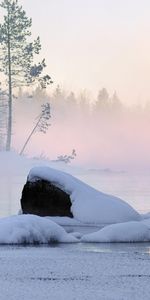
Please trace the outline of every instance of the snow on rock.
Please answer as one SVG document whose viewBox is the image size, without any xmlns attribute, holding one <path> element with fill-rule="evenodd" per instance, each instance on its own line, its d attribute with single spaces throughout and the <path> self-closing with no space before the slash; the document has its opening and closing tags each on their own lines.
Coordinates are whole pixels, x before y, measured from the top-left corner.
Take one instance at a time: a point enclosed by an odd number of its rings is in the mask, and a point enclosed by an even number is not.
<svg viewBox="0 0 150 300">
<path fill-rule="evenodd" d="M 77 220 L 73 218 L 65 217 L 60 217 L 46 216 L 47 219 L 49 219 L 54 222 L 60 225 L 61 226 L 79 226 L 86 225 Z"/>
<path fill-rule="evenodd" d="M 85 235 L 81 238 L 82 242 L 100 242 L 104 243 L 111 242 L 146 242 L 150 241 L 150 228 L 143 223 L 144 222 L 131 221 L 130 222 L 114 224 L 113 225 L 109 225 L 98 231 L 90 234 Z M 149 221 L 149 226 L 150 224 L 150 219 Z"/>
<path fill-rule="evenodd" d="M 150 219 L 150 212 L 146 212 L 148 213 L 141 214 L 142 219 L 146 220 L 144 219 Z"/>
<path fill-rule="evenodd" d="M 122 200 L 116 197 L 102 193 L 82 182 L 71 175 L 61 171 L 47 167 L 34 167 L 30 172 L 28 177 L 28 181 L 35 181 L 41 179 L 49 181 L 56 186 L 64 191 L 70 195 L 71 203 L 72 203 L 71 210 L 73 215 L 75 219 L 81 222 L 89 224 L 99 224 L 103 223 L 105 224 L 112 223 L 125 222 L 133 220 L 140 220 L 141 218 L 139 214 L 128 204 Z"/>
<path fill-rule="evenodd" d="M 147 218 L 143 220 L 142 219 L 142 223 L 146 225 L 146 227 L 147 225 L 149 229 L 150 227 L 150 217 L 148 218 Z"/>
<path fill-rule="evenodd" d="M 69 234 L 67 234 L 65 230 L 60 226 L 52 221 L 38 216 L 32 215 L 16 215 L 18 216 L 13 216 L 5 218 L 1 218 L 0 221 L 0 244 L 33 244 L 35 243 L 44 244 L 56 242 L 70 243 L 79 241 L 73 235 Z"/>
</svg>

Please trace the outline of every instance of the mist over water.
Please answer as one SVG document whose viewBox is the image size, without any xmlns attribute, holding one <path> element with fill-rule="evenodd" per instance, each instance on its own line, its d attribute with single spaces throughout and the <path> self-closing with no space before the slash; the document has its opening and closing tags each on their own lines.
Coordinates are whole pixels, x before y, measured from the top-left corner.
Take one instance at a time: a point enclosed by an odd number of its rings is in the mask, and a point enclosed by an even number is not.
<svg viewBox="0 0 150 300">
<path fill-rule="evenodd" d="M 96 99 L 92 97 L 88 96 L 86 92 L 76 95 L 72 92 L 65 92 L 59 87 L 49 96 L 38 88 L 34 93 L 31 99 L 26 93 L 20 93 L 19 97 L 15 100 L 14 107 L 15 120 L 13 134 L 13 145 L 16 150 L 20 150 L 33 127 L 35 123 L 35 118 L 40 114 L 42 103 L 50 102 L 51 106 L 51 125 L 47 133 L 43 134 L 38 132 L 34 134 L 27 147 L 24 153 L 33 156 L 38 156 L 42 155 L 51 159 L 55 159 L 60 155 L 70 154 L 73 148 L 78 153 L 74 163 L 78 165 L 83 165 L 92 168 L 108 168 L 118 170 L 125 170 L 132 169 L 137 170 L 150 168 L 150 106 L 148 103 L 142 107 L 136 106 L 126 107 L 118 97 L 116 93 L 110 96 L 105 88 L 100 90 Z"/>
</svg>

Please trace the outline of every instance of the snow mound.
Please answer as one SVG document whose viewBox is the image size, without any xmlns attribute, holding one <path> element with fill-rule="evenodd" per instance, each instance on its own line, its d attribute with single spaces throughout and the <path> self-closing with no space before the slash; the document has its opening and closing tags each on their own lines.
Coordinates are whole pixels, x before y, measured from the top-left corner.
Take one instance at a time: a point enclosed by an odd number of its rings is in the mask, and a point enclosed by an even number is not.
<svg viewBox="0 0 150 300">
<path fill-rule="evenodd" d="M 142 221 L 143 225 L 144 223 L 149 229 L 150 227 L 150 217 L 148 218 L 147 218 L 143 220 Z"/>
<path fill-rule="evenodd" d="M 133 220 L 140 220 L 141 218 L 139 214 L 128 204 L 122 200 L 116 197 L 102 193 L 82 182 L 71 175 L 61 171 L 47 167 L 34 167 L 30 172 L 28 177 L 28 181 L 35 181 L 41 179 L 49 181 L 70 195 L 70 198 L 72 203 L 71 210 L 73 215 L 75 219 L 81 222 L 89 224 L 99 224 L 103 223 L 105 224 L 112 223 L 125 222 Z"/>
<path fill-rule="evenodd" d="M 19 215 L 0 219 L 0 244 L 33 244 L 37 243 L 42 244 L 46 244 L 56 242 L 70 243 L 79 241 L 72 235 L 70 234 L 67 234 L 65 230 L 60 226 L 52 221 L 45 218 L 33 215 Z"/>
<path fill-rule="evenodd" d="M 149 220 L 149 227 L 145 224 L 142 222 L 131 221 L 131 222 L 115 224 L 107 226 L 100 230 L 96 232 L 89 234 L 83 236 L 81 240 L 84 242 L 103 242 L 101 243 L 110 242 L 146 242 L 150 241 L 150 218 Z"/>
</svg>

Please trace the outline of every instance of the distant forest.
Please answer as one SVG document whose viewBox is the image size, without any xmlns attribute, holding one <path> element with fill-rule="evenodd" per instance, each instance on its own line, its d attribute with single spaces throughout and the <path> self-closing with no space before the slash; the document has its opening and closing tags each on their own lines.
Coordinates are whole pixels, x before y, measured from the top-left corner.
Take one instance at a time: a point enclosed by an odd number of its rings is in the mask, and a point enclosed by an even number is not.
<svg viewBox="0 0 150 300">
<path fill-rule="evenodd" d="M 48 131 L 43 138 L 41 134 L 36 134 L 26 151 L 33 152 L 36 147 L 36 153 L 42 153 L 51 158 L 55 158 L 55 153 L 60 154 L 70 153 L 72 149 L 76 149 L 77 155 L 81 152 L 86 153 L 89 158 L 94 155 L 94 149 L 98 149 L 101 159 L 110 160 L 106 154 L 111 148 L 111 157 L 118 159 L 124 155 L 127 150 L 134 157 L 133 147 L 138 152 L 143 154 L 142 145 L 146 145 L 145 149 L 150 150 L 150 140 L 148 128 L 150 128 L 150 102 L 144 105 L 138 105 L 126 106 L 119 97 L 116 92 L 110 96 L 106 88 L 99 89 L 96 99 L 91 98 L 85 90 L 77 95 L 75 92 L 67 92 L 58 86 L 50 95 L 44 90 L 38 87 L 31 93 L 24 91 L 20 89 L 14 100 L 13 108 L 14 112 L 13 133 L 13 148 L 19 151 L 23 144 L 35 121 L 41 110 L 41 105 L 48 102 L 51 108 L 51 125 Z M 2 151 L 5 144 L 7 107 L 5 105 L 5 96 L 1 95 L 0 100 L 1 111 L 0 120 L 1 125 L 0 140 L 0 147 Z M 43 144 L 41 147 L 40 139 L 43 139 Z M 46 146 L 49 140 L 49 148 Z"/>
</svg>

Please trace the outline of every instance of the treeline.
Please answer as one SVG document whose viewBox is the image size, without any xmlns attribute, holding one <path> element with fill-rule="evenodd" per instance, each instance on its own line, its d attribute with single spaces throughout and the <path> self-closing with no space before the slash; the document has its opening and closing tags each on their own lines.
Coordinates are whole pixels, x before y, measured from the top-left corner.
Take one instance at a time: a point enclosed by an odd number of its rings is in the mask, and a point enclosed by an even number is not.
<svg viewBox="0 0 150 300">
<path fill-rule="evenodd" d="M 63 112 L 68 115 L 72 112 L 72 110 L 76 113 L 81 113 L 82 115 L 86 114 L 91 115 L 95 113 L 116 113 L 129 112 L 127 113 L 133 112 L 150 113 L 150 101 L 144 102 L 141 104 L 128 105 L 122 102 L 122 101 L 115 91 L 111 96 L 108 92 L 106 88 L 103 88 L 99 90 L 96 97 L 91 96 L 86 90 L 84 90 L 78 94 L 73 92 L 74 91 L 68 92 L 66 91 L 58 85 L 56 89 L 52 93 L 47 93 L 46 90 L 43 90 L 38 86 L 33 93 L 28 92 L 24 92 L 20 89 L 18 94 L 16 98 L 21 102 L 21 106 L 26 106 L 29 102 L 35 109 L 36 105 L 37 107 L 42 103 L 49 102 L 53 110 L 63 116 Z M 18 101 L 17 102 L 18 105 Z"/>
<path fill-rule="evenodd" d="M 116 92 L 111 96 L 105 88 L 100 89 L 95 99 L 89 95 L 86 91 L 77 94 L 73 92 L 67 92 L 58 85 L 55 90 L 49 94 L 44 90 L 37 88 L 31 93 L 24 91 L 20 89 L 14 100 L 13 107 L 14 112 L 13 133 L 13 148 L 20 151 L 26 139 L 33 127 L 41 111 L 42 104 L 46 103 L 50 103 L 51 111 L 51 117 L 50 121 L 51 125 L 48 131 L 45 135 L 37 132 L 32 139 L 26 149 L 26 153 L 32 153 L 36 152 L 36 155 L 44 152 L 46 156 L 53 159 L 59 155 L 70 154 L 73 148 L 77 153 L 77 158 L 84 160 L 86 156 L 89 160 L 95 158 L 99 155 L 99 161 L 110 161 L 114 159 L 122 161 L 128 152 L 133 159 L 135 156 L 134 152 L 136 147 L 136 155 L 139 151 L 138 159 L 143 154 L 146 158 L 150 149 L 150 140 L 149 136 L 150 122 L 150 102 L 142 106 L 137 105 L 127 106 L 120 100 Z M 1 150 L 5 144 L 5 117 L 7 110 L 4 106 L 5 102 L 3 98 L 3 107 L 0 121 L 2 125 L 0 134 Z"/>
<path fill-rule="evenodd" d="M 120 114 L 124 112 L 131 113 L 137 113 L 141 114 L 150 112 L 150 101 L 145 103 L 128 105 L 123 102 L 118 96 L 116 90 L 111 96 L 108 92 L 106 88 L 103 88 L 99 90 L 96 97 L 92 96 L 85 90 L 77 94 L 73 92 L 67 92 L 58 85 L 56 89 L 49 96 L 43 91 L 39 89 L 36 89 L 33 95 L 34 98 L 38 100 L 43 99 L 50 101 L 51 105 L 58 113 L 59 110 L 62 114 L 64 113 L 68 115 L 73 111 L 77 113 L 81 113 L 82 115 L 87 114 L 88 116 L 96 113 L 111 114 L 109 115 L 116 113 Z"/>
</svg>

